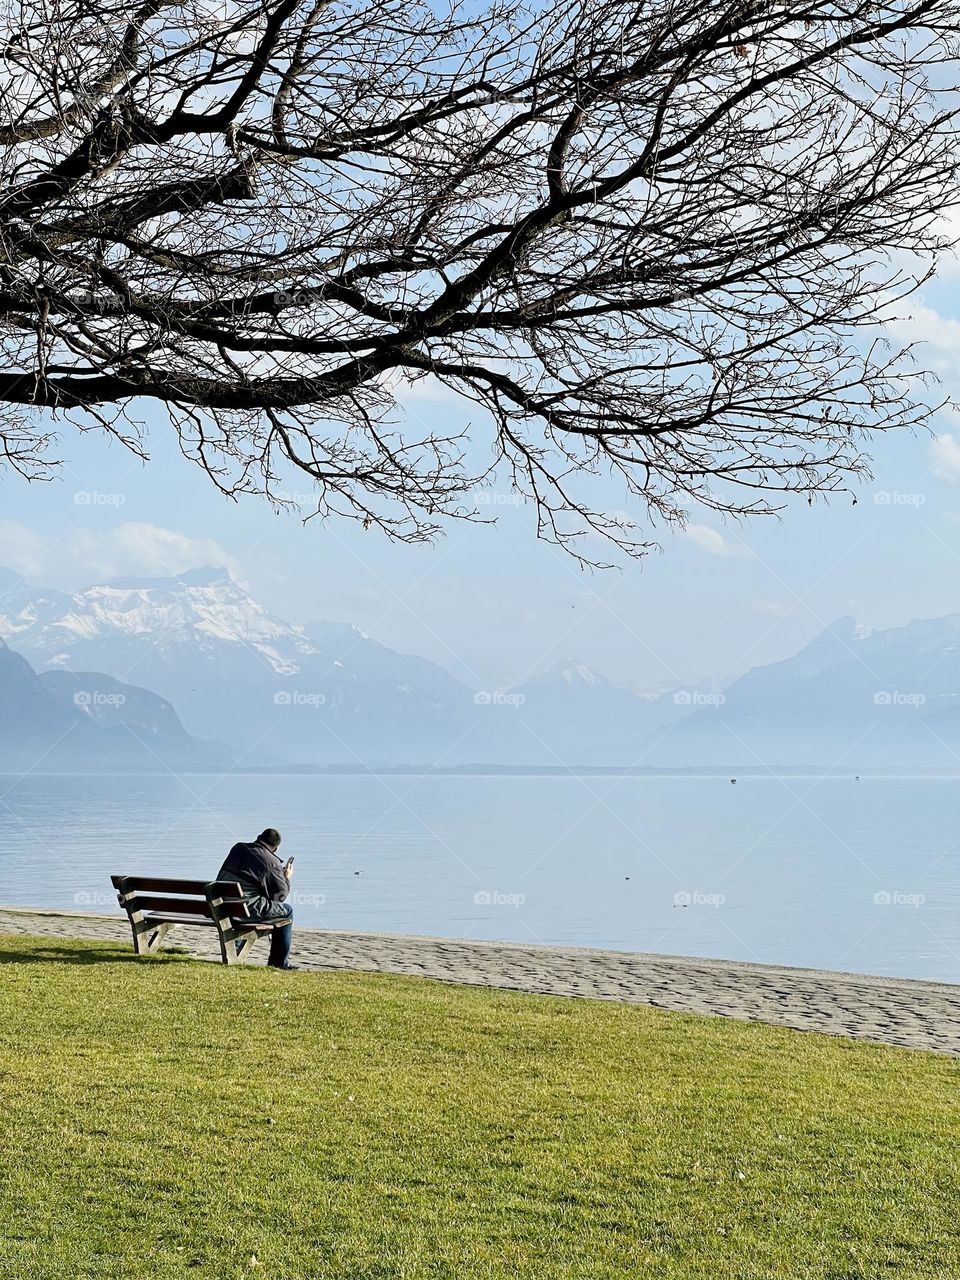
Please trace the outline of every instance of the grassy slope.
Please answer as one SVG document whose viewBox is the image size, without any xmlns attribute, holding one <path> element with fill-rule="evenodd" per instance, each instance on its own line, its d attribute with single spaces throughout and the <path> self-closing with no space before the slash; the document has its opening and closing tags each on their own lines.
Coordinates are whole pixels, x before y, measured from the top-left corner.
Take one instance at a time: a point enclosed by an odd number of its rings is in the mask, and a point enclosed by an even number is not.
<svg viewBox="0 0 960 1280">
<path fill-rule="evenodd" d="M 287 975 L 163 958 L 139 963 L 110 946 L 4 938 L 0 940 L 0 1278 L 261 1277 L 266 1280 L 425 1278 L 572 1280 L 657 1276 L 658 1280 L 960 1276 L 960 1155 L 957 1102 L 960 1065 L 949 1059 L 722 1020 L 707 1020 L 612 1004 L 514 995 L 371 975 Z"/>
</svg>

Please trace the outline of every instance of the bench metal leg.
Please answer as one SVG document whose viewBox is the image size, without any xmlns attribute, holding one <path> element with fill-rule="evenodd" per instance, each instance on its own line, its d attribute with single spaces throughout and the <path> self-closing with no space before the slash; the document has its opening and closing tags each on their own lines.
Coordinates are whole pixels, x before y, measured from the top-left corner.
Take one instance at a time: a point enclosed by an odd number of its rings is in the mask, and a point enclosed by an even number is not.
<svg viewBox="0 0 960 1280">
<path fill-rule="evenodd" d="M 259 931 L 238 929 L 228 925 L 219 925 L 218 930 L 220 942 L 222 962 L 227 965 L 242 962 L 248 959 L 249 955 L 259 936 Z"/>
<path fill-rule="evenodd" d="M 260 930 L 244 927 L 243 922 L 230 915 L 230 911 L 237 911 L 238 906 L 242 906 L 244 912 L 248 911 L 245 904 L 239 904 L 235 898 L 226 899 L 208 890 L 207 899 L 219 937 L 222 962 L 227 965 L 243 962 L 247 959 L 260 934 Z"/>
<path fill-rule="evenodd" d="M 156 949 L 171 927 L 170 923 L 152 924 L 145 920 L 143 913 L 136 905 L 136 895 L 134 891 L 126 891 L 123 878 L 113 878 L 114 884 L 118 891 L 118 902 L 125 911 L 131 926 L 134 948 L 136 955 L 143 955 Z"/>
<path fill-rule="evenodd" d="M 254 930 L 238 936 L 236 943 L 236 962 L 243 962 L 247 960 L 260 935 L 259 931 Z"/>
<path fill-rule="evenodd" d="M 131 918 L 135 952 L 139 955 L 147 954 L 157 950 L 161 943 L 173 926 L 169 921 L 155 925 L 143 920 L 135 921 Z"/>
<path fill-rule="evenodd" d="M 147 954 L 156 950 L 174 925 L 170 922 L 152 923 L 144 918 L 143 912 L 135 906 L 135 895 L 122 893 L 117 896 L 120 904 L 126 911 L 131 926 L 134 949 L 137 955 Z"/>
</svg>

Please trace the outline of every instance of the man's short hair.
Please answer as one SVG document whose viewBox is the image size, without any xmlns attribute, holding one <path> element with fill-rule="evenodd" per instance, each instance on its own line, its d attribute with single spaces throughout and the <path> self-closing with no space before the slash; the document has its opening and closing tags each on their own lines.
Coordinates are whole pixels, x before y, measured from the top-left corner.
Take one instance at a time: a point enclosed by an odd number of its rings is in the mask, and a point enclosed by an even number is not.
<svg viewBox="0 0 960 1280">
<path fill-rule="evenodd" d="M 281 842 L 281 837 L 278 831 L 272 828 L 267 828 L 257 837 L 257 842 L 267 845 L 274 849 L 278 848 Z"/>
</svg>

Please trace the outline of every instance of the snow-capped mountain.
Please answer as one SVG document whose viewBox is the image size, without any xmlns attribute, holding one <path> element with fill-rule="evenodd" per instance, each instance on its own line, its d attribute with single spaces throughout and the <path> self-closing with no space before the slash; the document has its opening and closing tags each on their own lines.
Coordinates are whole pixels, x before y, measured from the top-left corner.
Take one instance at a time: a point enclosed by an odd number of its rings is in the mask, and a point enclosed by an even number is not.
<svg viewBox="0 0 960 1280">
<path fill-rule="evenodd" d="M 926 765 L 960 768 L 960 614 L 871 632 L 848 618 L 829 626 L 793 657 L 749 671 L 724 691 L 698 687 L 649 698 L 616 685 L 581 662 L 569 659 L 506 690 L 472 690 L 431 660 L 393 651 L 347 623 L 319 622 L 300 628 L 272 615 L 224 570 L 199 570 L 168 579 L 124 579 L 69 593 L 34 588 L 7 570 L 0 570 L 0 634 L 40 675 L 8 649 L 2 655 L 7 671 L 5 742 L 54 740 L 59 733 L 124 733 L 185 758 L 227 759 L 225 741 L 242 763 L 498 765 L 817 766 Z M 89 686 L 98 696 L 85 707 L 76 702 Z M 92 734 L 90 752 L 102 751 L 104 739 Z"/>
<path fill-rule="evenodd" d="M 168 579 L 128 579 L 95 585 L 71 594 L 32 589 L 7 570 L 0 578 L 0 635 L 42 669 L 68 671 L 98 670 L 154 691 L 174 705 L 189 733 L 230 742 L 246 752 L 247 763 L 269 758 L 306 763 L 373 763 L 432 759 L 459 736 L 473 710 L 472 691 L 428 660 L 394 653 L 347 625 L 319 624 L 308 632 L 269 615 L 226 571 L 203 569 Z"/>
<path fill-rule="evenodd" d="M 614 685 L 579 662 L 567 662 L 506 692 L 474 691 L 432 661 L 391 650 L 347 623 L 317 622 L 301 629 L 271 615 L 225 571 L 204 569 L 167 579 L 124 579 L 68 593 L 32 588 L 8 571 L 0 571 L 0 634 L 41 670 L 62 674 L 95 670 L 151 690 L 172 705 L 189 733 L 230 743 L 242 753 L 241 762 L 260 763 L 264 758 L 295 763 L 431 764 L 616 763 L 636 760 L 648 732 L 673 709 L 666 699 L 654 702 Z"/>
<path fill-rule="evenodd" d="M 273 619 L 223 570 L 194 570 L 172 579 L 124 579 L 87 588 L 74 594 L 31 590 L 7 570 L 0 579 L 0 631 L 8 642 L 17 644 L 36 661 L 53 666 L 75 667 L 83 653 L 109 654 L 111 671 L 126 663 L 167 662 L 181 649 L 215 652 L 223 647 L 272 673 L 285 676 L 299 669 L 300 658 L 315 651 L 302 633 Z"/>
</svg>

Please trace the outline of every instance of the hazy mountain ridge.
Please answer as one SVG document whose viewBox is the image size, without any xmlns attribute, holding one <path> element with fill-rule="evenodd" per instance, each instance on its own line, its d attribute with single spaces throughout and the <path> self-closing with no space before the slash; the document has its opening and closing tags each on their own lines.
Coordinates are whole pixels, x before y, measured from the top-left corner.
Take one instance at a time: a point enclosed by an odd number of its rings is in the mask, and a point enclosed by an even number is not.
<svg viewBox="0 0 960 1280">
<path fill-rule="evenodd" d="M 475 690 L 426 657 L 395 652 L 348 623 L 317 622 L 299 628 L 271 615 L 224 570 L 198 570 L 168 579 L 128 578 L 68 593 L 31 588 L 10 571 L 0 570 L 0 634 L 42 672 L 37 685 L 65 711 L 85 680 L 104 696 L 85 716 L 100 729 L 124 728 L 169 746 L 199 739 L 227 740 L 244 764 L 267 760 L 316 765 L 499 765 L 800 766 L 960 765 L 960 614 L 870 632 L 851 618 L 841 618 L 791 657 L 753 669 L 719 692 L 703 686 L 648 697 L 619 686 L 572 658 L 503 690 Z M 121 685 L 139 692 L 124 694 L 125 720 L 110 703 Z"/>
<path fill-rule="evenodd" d="M 581 664 L 569 661 L 508 691 L 475 691 L 430 659 L 395 652 L 348 624 L 321 622 L 298 628 L 270 615 L 224 570 L 198 570 L 170 579 L 126 579 L 66 593 L 31 589 L 8 573 L 0 577 L 0 633 L 42 670 L 66 672 L 97 670 L 150 689 L 170 703 L 190 734 L 227 740 L 242 753 L 301 763 L 387 764 L 542 763 L 560 759 L 605 764 L 613 755 L 633 761 L 657 720 L 656 703 L 618 687 Z M 675 712 L 670 699 L 661 699 L 663 715 Z"/>
<path fill-rule="evenodd" d="M 171 706 L 148 691 L 122 683 L 100 673 L 35 672 L 27 660 L 0 640 L 0 766 L 23 771 L 153 770 L 165 768 L 229 767 L 236 755 L 221 744 L 201 742 L 186 733 Z"/>
<path fill-rule="evenodd" d="M 0 633 L 40 668 L 74 671 L 97 669 L 153 690 L 171 703 L 191 734 L 226 740 L 251 755 L 312 763 L 429 759 L 460 736 L 473 714 L 473 691 L 427 659 L 397 654 L 346 625 L 318 624 L 310 637 L 304 630 L 271 616 L 224 570 L 198 570 L 170 579 L 124 579 L 68 594 L 33 590 L 7 576 L 0 598 Z"/>
<path fill-rule="evenodd" d="M 895 628 L 867 631 L 845 618 L 822 632 L 794 657 L 747 672 L 726 689 L 720 706 L 695 711 L 670 728 L 654 755 L 657 764 L 764 764 L 769 766 L 805 764 L 867 766 L 960 766 L 960 614 L 942 618 L 917 620 Z"/>
</svg>

